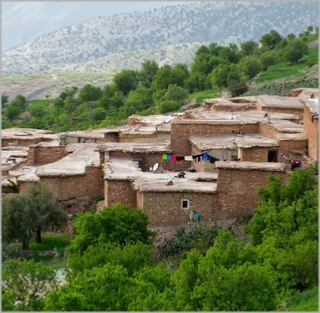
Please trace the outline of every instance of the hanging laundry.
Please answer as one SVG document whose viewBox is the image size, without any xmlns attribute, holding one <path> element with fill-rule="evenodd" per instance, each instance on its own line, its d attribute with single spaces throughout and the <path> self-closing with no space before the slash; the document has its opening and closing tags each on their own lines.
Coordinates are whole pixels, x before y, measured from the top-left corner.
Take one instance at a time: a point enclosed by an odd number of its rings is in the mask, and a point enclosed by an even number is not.
<svg viewBox="0 0 320 313">
<path fill-rule="evenodd" d="M 171 155 L 168 155 L 167 158 L 168 161 L 171 161 L 172 157 Z"/>
<path fill-rule="evenodd" d="M 184 160 L 188 161 L 192 161 L 193 160 L 193 156 L 186 156 L 185 155 Z"/>
<path fill-rule="evenodd" d="M 162 155 L 162 160 L 167 160 L 167 155 L 165 154 Z"/>
<path fill-rule="evenodd" d="M 205 152 L 203 154 L 203 161 L 207 160 L 208 158 L 208 154 L 209 153 Z"/>
<path fill-rule="evenodd" d="M 172 162 L 176 162 L 177 161 L 177 157 L 175 155 L 171 156 L 171 158 Z"/>
<path fill-rule="evenodd" d="M 179 156 L 178 157 L 177 155 L 176 160 L 179 161 L 185 160 L 185 157 Z"/>
<path fill-rule="evenodd" d="M 201 155 L 198 155 L 197 157 L 197 161 L 200 162 L 202 158 Z"/>
</svg>

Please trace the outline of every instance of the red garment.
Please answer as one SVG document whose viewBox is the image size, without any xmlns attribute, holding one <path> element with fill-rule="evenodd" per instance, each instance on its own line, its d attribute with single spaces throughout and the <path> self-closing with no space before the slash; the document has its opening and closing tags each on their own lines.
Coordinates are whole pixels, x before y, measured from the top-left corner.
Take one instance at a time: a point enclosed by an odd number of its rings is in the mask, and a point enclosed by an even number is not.
<svg viewBox="0 0 320 313">
<path fill-rule="evenodd" d="M 177 160 L 176 158 L 178 158 L 174 155 L 171 156 L 171 161 L 174 162 L 178 161 Z"/>
</svg>

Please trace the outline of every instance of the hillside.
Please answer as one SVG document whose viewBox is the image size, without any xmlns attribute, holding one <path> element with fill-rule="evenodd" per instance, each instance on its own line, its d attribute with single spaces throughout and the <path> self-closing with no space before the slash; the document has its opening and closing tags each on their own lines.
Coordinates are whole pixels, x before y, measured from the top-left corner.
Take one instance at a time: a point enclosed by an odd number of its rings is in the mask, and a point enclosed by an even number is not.
<svg viewBox="0 0 320 313">
<path fill-rule="evenodd" d="M 242 2 L 197 2 L 173 6 L 168 6 L 143 12 L 136 12 L 98 17 L 82 23 L 63 28 L 4 52 L 2 58 L 2 72 L 3 76 L 26 74 L 81 71 L 88 67 L 92 71 L 100 71 L 111 72 L 116 67 L 112 61 L 101 66 L 102 58 L 113 55 L 112 59 L 119 53 L 134 51 L 158 49 L 163 46 L 199 42 L 240 43 L 249 40 L 259 40 L 262 35 L 273 29 L 277 30 L 282 36 L 292 32 L 296 34 L 310 25 L 316 26 L 318 19 L 318 4 L 314 2 Z M 171 56 L 167 61 L 170 64 L 178 60 Z M 135 62 L 127 62 L 126 67 L 136 66 Z M 177 46 L 181 51 L 173 50 L 179 55 L 183 49 Z M 160 54 L 159 58 L 165 58 Z"/>
</svg>

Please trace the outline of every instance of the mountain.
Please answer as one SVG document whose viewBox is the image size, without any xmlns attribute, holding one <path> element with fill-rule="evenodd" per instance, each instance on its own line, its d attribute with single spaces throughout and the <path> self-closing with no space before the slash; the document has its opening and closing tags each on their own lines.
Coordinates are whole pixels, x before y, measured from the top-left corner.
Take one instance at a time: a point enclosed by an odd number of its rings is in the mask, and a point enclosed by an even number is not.
<svg viewBox="0 0 320 313">
<path fill-rule="evenodd" d="M 199 42 L 217 42 L 221 44 L 234 43 L 240 43 L 249 40 L 257 41 L 266 33 L 273 29 L 285 36 L 290 33 L 298 34 L 310 25 L 314 26 L 318 25 L 318 2 L 201 2 L 181 4 L 173 6 L 166 6 L 143 12 L 133 12 L 102 16 L 74 25 L 60 29 L 12 49 L 4 52 L 2 58 L 2 75 L 30 74 L 35 73 L 81 71 L 90 63 L 90 71 L 111 71 L 114 67 L 106 65 L 101 66 L 101 59 L 112 55 L 110 63 L 117 54 L 133 51 L 158 49 L 163 46 Z"/>
<path fill-rule="evenodd" d="M 161 2 L 155 1 L 141 2 L 81 2 L 40 2 L 1 2 L 2 12 L 2 51 L 6 51 L 15 47 L 62 28 L 77 24 L 96 17 L 136 11 L 145 11 L 167 5 L 175 5 L 178 3 L 172 2 Z"/>
</svg>

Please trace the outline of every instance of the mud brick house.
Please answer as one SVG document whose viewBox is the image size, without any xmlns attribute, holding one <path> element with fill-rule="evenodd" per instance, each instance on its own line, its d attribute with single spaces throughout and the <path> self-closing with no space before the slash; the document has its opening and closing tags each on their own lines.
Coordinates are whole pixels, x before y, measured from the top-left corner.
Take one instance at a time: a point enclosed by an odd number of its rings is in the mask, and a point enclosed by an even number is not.
<svg viewBox="0 0 320 313">
<path fill-rule="evenodd" d="M 68 213 L 75 213 L 91 207 L 98 199 L 102 199 L 105 206 L 121 203 L 145 209 L 153 226 L 181 225 L 188 222 L 191 211 L 199 212 L 201 221 L 213 222 L 219 220 L 236 218 L 244 214 L 252 213 L 258 202 L 257 188 L 267 184 L 267 178 L 270 173 L 283 177 L 286 182 L 291 172 L 291 160 L 299 160 L 302 167 L 316 164 L 318 160 L 318 92 L 313 89 L 293 89 L 288 97 L 266 96 L 208 99 L 204 101 L 202 107 L 188 110 L 183 113 L 173 114 L 169 117 L 163 115 L 141 116 L 134 115 L 129 117 L 126 125 L 85 131 L 74 131 L 58 134 L 32 129 L 13 129 L 3 130 L 2 143 L 2 194 L 13 192 L 13 187 L 19 187 L 21 192 L 25 191 L 28 184 L 35 184 L 39 181 L 47 183 L 52 189 L 57 199 Z"/>
</svg>

